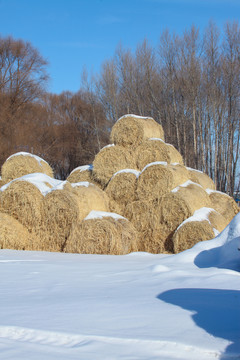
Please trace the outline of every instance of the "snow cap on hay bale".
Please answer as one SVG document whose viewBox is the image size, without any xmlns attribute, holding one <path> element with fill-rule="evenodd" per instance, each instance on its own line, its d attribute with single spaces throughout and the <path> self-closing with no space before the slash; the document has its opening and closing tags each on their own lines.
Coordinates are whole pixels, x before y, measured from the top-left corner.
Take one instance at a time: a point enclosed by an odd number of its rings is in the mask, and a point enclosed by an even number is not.
<svg viewBox="0 0 240 360">
<path fill-rule="evenodd" d="M 204 189 L 199 185 L 187 180 L 187 182 L 178 187 L 174 189 L 169 193 L 163 196 L 160 202 L 160 222 L 167 225 L 170 230 L 174 230 L 186 219 L 194 214 L 194 212 L 202 207 L 210 207 L 211 203 L 208 195 Z"/>
<path fill-rule="evenodd" d="M 124 255 L 137 250 L 137 233 L 132 224 L 126 219 L 116 214 L 110 213 L 97 212 L 93 211 L 80 223 L 75 226 L 67 242 L 64 250 L 65 252 L 89 254 L 101 254 Z"/>
<path fill-rule="evenodd" d="M 2 166 L 1 175 L 2 173 L 2 180 L 5 184 L 12 180 L 23 176 L 24 175 L 35 173 L 43 173 L 53 178 L 53 170 L 47 162 L 41 158 L 35 155 L 28 153 L 24 152 L 20 152 L 10 156 L 4 163 Z"/>
<path fill-rule="evenodd" d="M 150 139 L 146 140 L 139 145 L 136 149 L 136 164 L 138 169 L 142 170 L 147 164 L 158 161 L 162 162 L 173 163 L 178 163 L 183 164 L 182 156 L 172 145 L 166 144 L 163 140 L 155 138 Z"/>
<path fill-rule="evenodd" d="M 229 223 L 233 218 L 239 211 L 240 210 L 233 198 L 226 194 L 219 191 L 212 191 L 214 190 L 207 189 L 207 191 L 209 195 L 211 203 L 211 207 L 221 214 L 227 221 Z"/>
<path fill-rule="evenodd" d="M 184 170 L 184 167 L 179 166 L 175 165 L 169 165 L 164 162 L 155 162 L 149 164 L 143 169 L 138 178 L 137 184 L 137 188 L 136 192 L 139 200 L 150 199 L 159 199 L 165 194 L 169 192 L 173 189 L 178 185 L 188 180 L 187 174 Z"/>
<path fill-rule="evenodd" d="M 30 175 L 27 175 L 15 180 L 13 180 L 2 187 L 0 191 L 0 205 L 3 212 L 7 213 L 12 216 L 22 224 L 28 228 L 28 230 L 32 230 L 39 226 L 40 226 L 43 214 L 43 200 L 44 196 L 37 185 L 28 180 Z M 51 188 L 46 184 L 42 184 L 45 188 L 49 190 Z"/>
<path fill-rule="evenodd" d="M 120 170 L 128 168 L 135 168 L 135 160 L 133 156 L 130 151 L 123 147 L 116 145 L 109 145 L 100 150 L 100 151 L 95 157 L 93 164 L 93 176 L 96 181 L 102 184 L 103 187 L 107 185 L 108 182 L 115 173 Z"/>
<path fill-rule="evenodd" d="M 109 199 L 107 194 L 101 189 L 97 186 L 91 183 L 87 182 L 81 182 L 77 183 L 73 183 L 71 184 L 72 188 L 72 192 L 77 196 L 79 209 L 79 219 L 83 220 L 88 214 L 89 212 L 93 210 L 100 211 L 109 211 Z"/>
<path fill-rule="evenodd" d="M 105 190 L 109 197 L 111 198 L 119 204 L 119 208 L 120 206 L 123 212 L 125 207 L 129 202 L 136 200 L 136 192 L 137 178 L 139 174 L 139 171 L 131 169 L 125 169 L 119 171 L 113 175 L 107 186 Z"/>
<path fill-rule="evenodd" d="M 161 125 L 156 122 L 153 118 L 149 117 L 143 117 L 131 114 L 123 116 L 116 122 L 112 128 L 111 135 L 111 140 L 114 144 L 119 145 L 124 147 L 127 146 L 131 146 L 135 147 L 140 144 L 145 140 L 149 138 L 156 137 L 164 140 L 164 133 Z"/>
<path fill-rule="evenodd" d="M 86 181 L 94 184 L 100 187 L 100 184 L 93 179 L 93 166 L 91 165 L 83 165 L 85 166 L 80 166 L 74 169 L 67 178 L 66 180 L 70 182 L 71 183 L 85 182 Z"/>
<path fill-rule="evenodd" d="M 33 241 L 33 237 L 32 236 L 24 226 L 15 219 L 9 215 L 4 213 L 0 212 L 0 249 L 8 249 L 23 250 L 27 249 L 29 245 Z"/>
<path fill-rule="evenodd" d="M 216 187 L 213 181 L 207 174 L 195 169 L 189 168 L 187 168 L 189 173 L 189 179 L 194 182 L 200 184 L 206 191 L 206 189 L 210 189 L 215 190 L 216 188 Z"/>
<path fill-rule="evenodd" d="M 182 251 L 186 250 L 194 246 L 197 242 L 213 239 L 215 236 L 213 229 L 209 222 L 206 220 L 202 220 L 204 221 L 194 221 L 183 223 L 176 231 L 173 236 L 173 239 L 174 253 L 178 253 Z"/>
</svg>

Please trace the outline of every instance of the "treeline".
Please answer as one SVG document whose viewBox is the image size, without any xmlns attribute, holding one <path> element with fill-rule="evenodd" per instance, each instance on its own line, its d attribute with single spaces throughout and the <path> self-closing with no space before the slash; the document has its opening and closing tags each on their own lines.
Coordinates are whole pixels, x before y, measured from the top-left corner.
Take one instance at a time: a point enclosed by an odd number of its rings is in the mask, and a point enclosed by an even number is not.
<svg viewBox="0 0 240 360">
<path fill-rule="evenodd" d="M 98 150 L 108 142 L 110 128 L 119 117 L 127 113 L 132 113 L 144 116 L 151 116 L 163 126 L 167 142 L 173 144 L 182 154 L 186 165 L 206 172 L 213 178 L 219 190 L 232 194 L 239 184 L 240 101 L 240 32 L 238 22 L 227 23 L 222 33 L 212 22 L 202 34 L 194 25 L 181 36 L 165 31 L 161 34 L 158 46 L 153 48 L 146 39 L 138 46 L 134 52 L 119 45 L 113 57 L 104 62 L 100 73 L 90 77 L 84 72 L 80 91 L 75 94 L 64 92 L 60 96 L 46 93 L 47 77 L 47 63 L 30 44 L 8 38 L 0 39 L 0 160 L 1 164 L 11 153 L 18 151 L 29 151 L 41 156 L 51 163 L 58 177 L 64 178 L 74 167 L 91 162 Z"/>
<path fill-rule="evenodd" d="M 96 152 L 108 141 L 106 118 L 102 107 L 93 94 L 80 92 L 76 94 L 65 92 L 60 95 L 48 94 L 46 90 L 48 78 L 47 71 L 47 63 L 31 44 L 9 37 L 0 39 L 0 158 L 1 165 L 10 154 L 20 151 L 26 151 L 39 155 L 51 164 L 57 177 L 65 178 L 73 168 L 92 161 Z"/>
<path fill-rule="evenodd" d="M 161 35 L 158 47 L 154 49 L 146 39 L 137 47 L 134 53 L 120 45 L 117 49 L 113 58 L 104 62 L 101 73 L 96 82 L 96 93 L 107 115 L 113 122 L 121 115 L 127 113 L 134 113 L 145 116 L 151 116 L 163 126 L 167 141 L 174 145 L 182 154 L 187 166 L 201 170 L 209 174 L 215 182 L 218 189 L 232 194 L 239 180 L 239 163 L 240 113 L 240 33 L 238 24 L 234 22 L 226 24 L 224 31 L 221 35 L 219 29 L 211 22 L 202 35 L 194 25 L 181 36 L 164 31 Z"/>
</svg>

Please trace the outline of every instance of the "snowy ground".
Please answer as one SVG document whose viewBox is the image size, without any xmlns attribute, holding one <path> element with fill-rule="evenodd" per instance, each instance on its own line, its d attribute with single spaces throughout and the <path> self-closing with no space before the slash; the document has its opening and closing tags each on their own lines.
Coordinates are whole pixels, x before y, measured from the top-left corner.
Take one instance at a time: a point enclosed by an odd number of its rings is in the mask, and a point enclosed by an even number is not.
<svg viewBox="0 0 240 360">
<path fill-rule="evenodd" d="M 23 360 L 70 360 L 75 359 L 86 360 L 90 359 L 111 360 L 164 360 L 177 359 L 188 360 L 223 359 L 240 359 L 240 254 L 238 250 L 240 233 L 240 213 L 216 239 L 198 244 L 192 249 L 177 255 L 154 255 L 142 253 L 119 256 L 82 255 L 0 250 L 0 359 Z"/>
</svg>

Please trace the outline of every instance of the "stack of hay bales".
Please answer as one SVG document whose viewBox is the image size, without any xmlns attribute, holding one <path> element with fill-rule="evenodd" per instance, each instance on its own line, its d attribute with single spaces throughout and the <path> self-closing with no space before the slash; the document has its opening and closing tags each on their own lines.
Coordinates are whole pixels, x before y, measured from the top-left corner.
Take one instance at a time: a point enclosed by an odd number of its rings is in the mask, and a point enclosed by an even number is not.
<svg viewBox="0 0 240 360">
<path fill-rule="evenodd" d="M 155 253 L 164 251 L 171 252 L 178 252 L 182 248 L 175 245 L 175 233 L 180 225 L 187 219 L 193 216 L 196 211 L 202 208 L 212 208 L 217 211 L 218 217 L 225 226 L 238 211 L 235 202 L 228 197 L 228 204 L 231 208 L 228 214 L 218 207 L 213 199 L 215 192 L 215 184 L 209 176 L 200 171 L 185 167 L 180 153 L 170 144 L 165 143 L 162 127 L 151 118 L 145 118 L 133 115 L 126 115 L 119 119 L 112 128 L 111 137 L 113 145 L 108 147 L 109 157 L 111 157 L 110 149 L 116 147 L 123 153 L 130 155 L 131 159 L 124 157 L 124 161 L 115 160 L 113 155 L 113 164 L 108 158 L 105 162 L 100 172 L 98 162 L 98 155 L 94 158 L 94 174 L 96 181 L 102 182 L 104 172 L 104 188 L 107 194 L 118 203 L 121 215 L 126 217 L 135 227 L 139 233 L 138 247 L 140 251 L 147 251 Z M 205 225 L 208 229 L 197 237 L 198 241 L 213 237 L 216 232 L 212 223 L 206 220 Z M 191 241 L 185 246 L 191 246 Z M 103 167 L 108 170 L 103 172 Z M 208 191 L 212 191 L 211 196 Z"/>
<path fill-rule="evenodd" d="M 2 167 L 2 181 L 5 185 L 0 188 L 0 220 L 3 231 L 0 240 L 0 247 L 7 247 L 19 249 L 104 254 L 126 254 L 133 251 L 161 252 L 176 253 L 192 246 L 197 242 L 212 238 L 225 227 L 239 210 L 232 198 L 215 190 L 215 184 L 207 175 L 197 170 L 185 167 L 180 153 L 170 144 L 164 143 L 164 133 L 162 127 L 151 118 L 132 115 L 125 115 L 116 122 L 111 131 L 111 144 L 106 146 L 96 155 L 92 165 L 81 166 L 73 170 L 65 181 L 54 180 L 52 168 L 42 159 L 31 154 L 19 153 L 8 158 Z M 13 229 L 21 234 L 18 240 Z"/>
<path fill-rule="evenodd" d="M 112 224 L 110 211 L 114 203 L 103 190 L 94 184 L 87 181 L 73 182 L 80 178 L 69 177 L 72 182 L 57 180 L 50 176 L 53 172 L 48 164 L 42 159 L 31 154 L 23 153 L 18 153 L 6 160 L 2 167 L 2 172 L 5 184 L 0 189 L 0 219 L 1 227 L 0 248 L 9 248 L 27 250 L 58 251 L 64 251 L 70 238 L 68 249 L 71 249 L 72 239 L 76 238 L 79 228 L 86 229 L 86 224 L 88 224 L 87 230 L 83 233 L 86 238 L 86 232 L 94 234 L 94 228 L 97 227 L 99 233 L 107 234 L 108 242 L 115 241 L 115 246 L 101 247 L 106 253 L 126 253 L 138 248 L 134 244 L 136 240 L 136 231 L 127 219 L 115 220 Z M 95 221 L 88 221 L 84 220 L 92 210 L 101 211 L 110 214 L 108 221 L 102 221 L 95 225 Z M 76 252 L 82 252 L 82 244 L 78 249 L 78 242 L 73 246 Z M 87 180 L 86 171 L 90 168 L 84 168 L 85 176 L 81 180 Z M 88 247 L 89 251 L 93 251 L 93 247 Z M 19 159 L 20 166 L 16 163 Z M 122 243 L 121 247 L 118 242 Z"/>
</svg>

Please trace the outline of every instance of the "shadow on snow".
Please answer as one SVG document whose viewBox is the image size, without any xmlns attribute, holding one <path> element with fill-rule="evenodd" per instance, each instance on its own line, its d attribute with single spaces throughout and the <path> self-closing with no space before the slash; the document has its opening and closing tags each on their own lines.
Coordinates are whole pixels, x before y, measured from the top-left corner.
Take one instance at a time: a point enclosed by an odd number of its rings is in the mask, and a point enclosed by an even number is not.
<svg viewBox="0 0 240 360">
<path fill-rule="evenodd" d="M 163 301 L 194 312 L 192 318 L 196 325 L 215 337 L 223 338 L 231 342 L 220 359 L 226 359 L 230 357 L 236 359 L 240 359 L 240 291 L 230 290 L 188 288 L 179 289 L 169 290 L 158 295 L 157 298 Z"/>
</svg>

